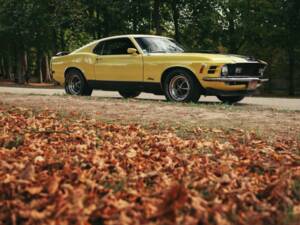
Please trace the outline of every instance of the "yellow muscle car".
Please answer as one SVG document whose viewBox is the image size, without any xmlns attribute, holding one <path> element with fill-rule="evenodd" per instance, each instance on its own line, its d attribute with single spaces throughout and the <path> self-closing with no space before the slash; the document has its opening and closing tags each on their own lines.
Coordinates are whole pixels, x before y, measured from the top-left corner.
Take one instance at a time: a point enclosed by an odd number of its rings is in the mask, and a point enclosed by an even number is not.
<svg viewBox="0 0 300 225">
<path fill-rule="evenodd" d="M 117 91 L 125 98 L 131 98 L 136 97 L 142 92 L 153 93 L 159 95 L 165 95 L 168 100 L 179 102 L 197 102 L 201 95 L 213 95 L 218 97 L 222 102 L 233 103 L 240 101 L 246 96 L 253 94 L 258 87 L 267 80 L 263 78 L 264 72 L 267 66 L 265 62 L 248 57 L 233 55 L 202 53 L 189 53 L 180 45 L 170 38 L 150 35 L 122 35 L 103 39 L 95 41 L 71 53 L 61 52 L 51 59 L 51 68 L 52 74 L 55 80 L 64 86 L 67 93 L 73 95 L 91 95 L 94 89 Z"/>
</svg>

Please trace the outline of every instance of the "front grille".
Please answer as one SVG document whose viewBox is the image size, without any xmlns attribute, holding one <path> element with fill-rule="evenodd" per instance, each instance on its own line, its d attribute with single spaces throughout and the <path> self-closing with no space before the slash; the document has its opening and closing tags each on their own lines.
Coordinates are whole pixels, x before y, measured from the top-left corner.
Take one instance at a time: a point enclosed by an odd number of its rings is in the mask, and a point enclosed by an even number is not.
<svg viewBox="0 0 300 225">
<path fill-rule="evenodd" d="M 246 77 L 244 76 L 251 77 L 262 77 L 263 75 L 264 69 L 266 66 L 265 64 L 261 63 L 239 63 L 235 64 L 229 64 L 228 67 L 229 71 L 229 75 L 227 76 L 237 76 Z"/>
</svg>

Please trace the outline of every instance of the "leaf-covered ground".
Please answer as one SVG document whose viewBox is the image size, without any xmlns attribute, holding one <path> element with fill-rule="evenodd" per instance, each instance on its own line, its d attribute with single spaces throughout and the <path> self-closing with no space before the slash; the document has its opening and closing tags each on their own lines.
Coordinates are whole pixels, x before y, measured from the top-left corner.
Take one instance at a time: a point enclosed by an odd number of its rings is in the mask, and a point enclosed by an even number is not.
<svg viewBox="0 0 300 225">
<path fill-rule="evenodd" d="M 196 129 L 193 138 L 180 138 L 172 131 L 167 130 L 154 133 L 135 125 L 124 126 L 109 124 L 87 117 L 79 117 L 76 113 L 60 114 L 54 111 L 42 110 L 37 111 L 0 104 L 0 224 L 215 224 L 221 225 L 234 224 L 297 224 L 300 218 L 300 144 L 295 140 L 286 136 L 267 142 L 246 131 L 237 130 L 227 133 L 220 130 L 208 130 Z M 214 132 L 218 137 L 203 139 L 202 132 Z"/>
</svg>

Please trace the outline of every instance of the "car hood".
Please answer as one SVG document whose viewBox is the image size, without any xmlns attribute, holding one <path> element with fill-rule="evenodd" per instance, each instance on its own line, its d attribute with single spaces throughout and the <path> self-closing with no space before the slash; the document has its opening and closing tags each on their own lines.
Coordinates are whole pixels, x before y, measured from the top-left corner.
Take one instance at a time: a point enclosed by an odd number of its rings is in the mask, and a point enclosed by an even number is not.
<svg viewBox="0 0 300 225">
<path fill-rule="evenodd" d="M 163 54 L 169 57 L 178 57 L 184 59 L 196 60 L 207 61 L 212 61 L 216 63 L 262 63 L 266 64 L 266 63 L 260 60 L 258 60 L 252 57 L 246 56 L 237 55 L 223 54 L 219 54 L 201 53 L 169 53 L 167 54 Z"/>
</svg>

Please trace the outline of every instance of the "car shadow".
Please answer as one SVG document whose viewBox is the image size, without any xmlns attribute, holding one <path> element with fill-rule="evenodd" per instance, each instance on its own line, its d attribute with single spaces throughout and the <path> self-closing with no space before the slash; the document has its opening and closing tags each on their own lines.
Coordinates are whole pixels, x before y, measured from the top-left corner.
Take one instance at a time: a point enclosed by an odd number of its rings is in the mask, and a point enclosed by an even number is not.
<svg viewBox="0 0 300 225">
<path fill-rule="evenodd" d="M 93 96 L 92 98 L 104 100 L 104 99 L 108 100 L 110 99 L 114 99 L 128 101 L 132 101 L 136 102 L 140 101 L 147 102 L 160 102 L 170 104 L 179 104 L 188 106 L 189 105 L 204 105 L 221 106 L 246 106 L 253 105 L 255 104 L 243 103 L 243 102 L 232 104 L 226 104 L 219 101 L 200 101 L 196 103 L 176 103 L 168 101 L 165 99 L 157 99 L 143 98 L 125 99 L 121 97 L 109 97 Z"/>
</svg>

